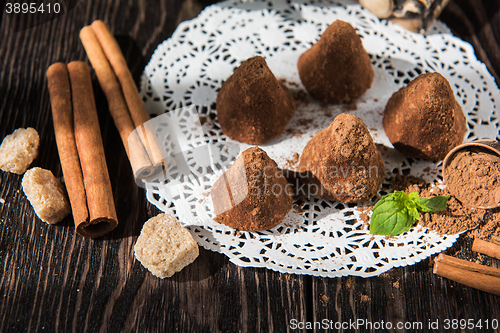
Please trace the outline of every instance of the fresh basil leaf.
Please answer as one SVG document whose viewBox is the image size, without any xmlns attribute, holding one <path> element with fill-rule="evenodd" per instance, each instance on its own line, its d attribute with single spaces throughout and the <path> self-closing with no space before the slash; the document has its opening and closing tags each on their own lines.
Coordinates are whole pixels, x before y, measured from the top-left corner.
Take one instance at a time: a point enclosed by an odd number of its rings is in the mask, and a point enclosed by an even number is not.
<svg viewBox="0 0 500 333">
<path fill-rule="evenodd" d="M 402 195 L 406 196 L 405 192 L 399 191 L 395 191 L 395 192 L 387 194 L 380 199 L 372 209 L 372 212 L 376 213 L 377 212 L 381 212 L 389 210 L 398 207 L 398 209 L 400 209 L 404 208 L 405 199 Z"/>
<path fill-rule="evenodd" d="M 393 209 L 388 209 L 390 210 L 384 212 L 374 213 L 371 218 L 370 227 L 370 233 L 374 234 L 395 236 L 409 229 L 415 220 L 410 216 L 406 207 L 400 208 L 402 207 L 392 200 L 393 205 Z"/>
<path fill-rule="evenodd" d="M 395 192 L 384 195 L 379 201 L 378 201 L 372 209 L 372 211 L 374 211 L 381 205 L 385 202 L 393 200 L 395 200 L 395 196 L 398 194 Z"/>
<path fill-rule="evenodd" d="M 408 197 L 412 200 L 414 200 L 419 198 L 419 193 L 415 191 L 411 192 L 408 195 Z"/>
<path fill-rule="evenodd" d="M 420 220 L 420 215 L 418 211 L 416 206 L 414 207 L 411 208 L 411 209 L 407 207 L 409 215 L 415 220 L 413 221 Z"/>
<path fill-rule="evenodd" d="M 424 212 L 434 212 L 446 209 L 447 200 L 450 198 L 446 196 L 438 196 L 430 198 L 420 198 L 418 192 L 412 192 L 407 194 L 403 191 L 396 191 L 382 197 L 372 209 L 373 213 L 371 217 L 370 228 L 370 233 L 374 234 L 395 236 L 407 231 L 410 229 L 415 221 L 420 220 L 420 215 L 419 211 Z"/>
<path fill-rule="evenodd" d="M 402 191 L 397 191 L 383 197 L 372 209 L 373 214 L 372 215 L 370 225 L 370 233 L 374 234 L 395 236 L 410 228 L 414 221 L 413 217 L 409 213 L 406 204 L 409 200 L 408 196 Z"/>
<path fill-rule="evenodd" d="M 431 213 L 439 211 L 446 210 L 447 208 L 447 202 L 450 197 L 448 196 L 434 196 L 436 197 L 426 198 L 419 198 L 415 199 L 415 203 L 416 203 L 420 211 L 428 213 Z"/>
</svg>

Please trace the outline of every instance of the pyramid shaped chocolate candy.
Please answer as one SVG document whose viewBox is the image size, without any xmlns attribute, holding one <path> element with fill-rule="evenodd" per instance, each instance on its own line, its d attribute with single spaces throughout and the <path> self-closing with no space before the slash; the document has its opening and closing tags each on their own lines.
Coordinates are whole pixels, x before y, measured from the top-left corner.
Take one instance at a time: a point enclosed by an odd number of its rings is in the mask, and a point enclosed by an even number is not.
<svg viewBox="0 0 500 333">
<path fill-rule="evenodd" d="M 426 73 L 418 76 L 407 85 L 393 94 L 385 107 L 383 122 L 385 132 L 391 142 L 396 149 L 406 156 L 436 161 L 443 159 L 451 149 L 463 142 L 466 129 L 466 121 L 462 110 L 456 99 L 448 81 L 440 73 Z"/>
<path fill-rule="evenodd" d="M 360 38 L 353 27 L 347 22 L 337 20 L 330 25 L 322 35 L 318 42 L 300 56 L 298 63 L 298 68 L 301 81 L 311 96 L 321 101 L 334 104 L 347 103 L 353 102 L 363 94 L 372 84 L 374 73 L 369 57 L 363 46 Z"/>
<path fill-rule="evenodd" d="M 216 181 L 210 191 L 216 216 L 214 220 L 235 229 L 254 231 L 271 229 L 280 223 L 292 208 L 293 199 L 291 193 L 291 186 L 283 176 L 281 170 L 277 168 L 277 164 L 259 147 L 253 147 L 244 151 L 231 167 Z"/>
<path fill-rule="evenodd" d="M 317 133 L 308 143 L 302 153 L 298 169 L 306 180 L 308 194 L 316 197 L 348 203 L 355 203 L 364 202 L 373 197 L 380 187 L 384 172 L 384 165 L 380 153 L 376 147 L 366 126 L 360 118 L 350 114 L 339 114 L 327 128 Z"/>
<path fill-rule="evenodd" d="M 295 103 L 289 90 L 279 82 L 268 67 L 264 57 L 256 56 L 245 60 L 223 84 L 217 96 L 217 116 L 223 133 L 232 139 L 249 144 L 263 144 L 276 137 L 284 131 L 287 124 L 294 114 L 295 108 Z"/>
</svg>

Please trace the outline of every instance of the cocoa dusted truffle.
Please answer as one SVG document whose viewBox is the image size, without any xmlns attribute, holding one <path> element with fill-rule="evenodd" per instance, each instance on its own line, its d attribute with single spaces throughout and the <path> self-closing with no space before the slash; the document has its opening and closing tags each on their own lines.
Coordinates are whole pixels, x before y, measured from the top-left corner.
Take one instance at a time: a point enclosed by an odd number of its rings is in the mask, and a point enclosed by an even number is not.
<svg viewBox="0 0 500 333">
<path fill-rule="evenodd" d="M 366 201 L 376 194 L 381 184 L 384 172 L 384 165 L 380 153 L 375 145 L 367 127 L 359 117 L 345 113 L 337 116 L 327 128 L 319 132 L 311 139 L 303 150 L 298 168 L 299 172 L 305 177 L 309 194 L 328 200 L 334 200 L 346 203 L 358 203 Z"/>
<path fill-rule="evenodd" d="M 223 84 L 217 96 L 217 116 L 223 133 L 232 139 L 249 144 L 263 144 L 276 137 L 284 131 L 287 124 L 294 114 L 295 108 L 295 103 L 289 90 L 279 82 L 268 67 L 264 57 L 256 56 L 245 60 Z"/>
<path fill-rule="evenodd" d="M 326 29 L 317 43 L 301 55 L 298 61 L 298 69 L 301 81 L 312 97 L 321 101 L 334 104 L 347 103 L 353 102 L 358 98 L 371 86 L 374 76 L 374 72 L 368 55 L 362 44 L 361 40 L 352 26 L 346 22 L 337 20 Z"/>
<path fill-rule="evenodd" d="M 418 76 L 406 86 L 395 92 L 389 100 L 385 108 L 383 120 L 383 126 L 386 134 L 395 148 L 406 156 L 436 161 L 443 159 L 451 149 L 463 142 L 466 129 L 466 120 L 460 105 L 456 100 L 448 80 L 438 73 L 426 73 Z"/>
<path fill-rule="evenodd" d="M 244 151 L 231 167 L 216 181 L 210 191 L 216 215 L 215 221 L 236 229 L 252 231 L 270 229 L 282 222 L 284 218 L 292 208 L 292 198 L 290 185 L 284 177 L 274 161 L 259 147 L 253 147 Z"/>
</svg>

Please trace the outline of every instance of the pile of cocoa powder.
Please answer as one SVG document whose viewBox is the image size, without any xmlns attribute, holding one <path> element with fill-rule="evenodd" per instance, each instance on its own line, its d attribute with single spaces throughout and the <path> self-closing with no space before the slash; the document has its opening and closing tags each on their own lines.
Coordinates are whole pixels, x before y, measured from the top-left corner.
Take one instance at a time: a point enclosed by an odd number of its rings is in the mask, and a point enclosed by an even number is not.
<svg viewBox="0 0 500 333">
<path fill-rule="evenodd" d="M 477 147 L 457 152 L 448 164 L 445 171 L 445 179 L 450 191 L 462 202 L 466 205 L 472 207 L 494 207 L 500 204 L 500 157 L 489 150 L 485 148 Z"/>
</svg>

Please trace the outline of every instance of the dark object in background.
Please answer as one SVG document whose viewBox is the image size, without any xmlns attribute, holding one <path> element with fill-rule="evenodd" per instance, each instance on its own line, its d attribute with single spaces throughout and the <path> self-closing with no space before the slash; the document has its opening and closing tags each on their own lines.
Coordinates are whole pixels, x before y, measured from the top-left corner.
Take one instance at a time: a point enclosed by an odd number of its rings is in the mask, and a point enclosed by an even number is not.
<svg viewBox="0 0 500 333">
<path fill-rule="evenodd" d="M 426 30 L 440 14 L 449 1 L 450 0 L 359 0 L 360 4 L 381 19 L 387 19 L 413 32 L 422 32 Z"/>
</svg>

